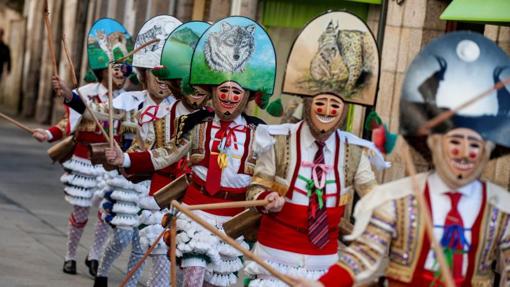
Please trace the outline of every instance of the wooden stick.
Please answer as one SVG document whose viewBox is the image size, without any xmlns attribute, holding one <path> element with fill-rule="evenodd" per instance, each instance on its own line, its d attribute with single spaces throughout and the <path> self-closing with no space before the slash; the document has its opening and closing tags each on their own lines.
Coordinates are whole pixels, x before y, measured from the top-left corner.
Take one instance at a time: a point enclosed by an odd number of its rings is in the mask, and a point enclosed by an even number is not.
<svg viewBox="0 0 510 287">
<path fill-rule="evenodd" d="M 239 251 L 245 256 L 249 258 L 254 261 L 269 272 L 272 275 L 290 286 L 294 286 L 294 282 L 292 279 L 276 270 L 267 263 L 258 257 L 250 251 L 241 246 L 238 242 L 227 235 L 221 232 L 216 228 L 212 226 L 201 218 L 193 213 L 192 211 L 178 203 L 176 200 L 172 201 L 172 205 L 187 216 L 207 230 L 217 236 L 224 241 Z"/>
<path fill-rule="evenodd" d="M 171 283 L 171 287 L 177 287 L 177 274 L 176 253 L 176 235 L 177 231 L 176 224 L 177 217 L 173 215 L 172 219 L 170 232 L 171 236 L 170 257 L 170 263 L 171 263 L 170 267 Z"/>
<path fill-rule="evenodd" d="M 48 42 L 50 53 L 50 57 L 52 62 L 53 68 L 53 74 L 56 75 L 58 74 L 58 70 L 55 51 L 53 44 L 53 37 L 51 23 L 49 17 L 49 13 L 48 4 L 47 0 L 44 0 L 43 8 L 43 13 L 45 25 L 48 36 Z"/>
<path fill-rule="evenodd" d="M 0 117 L 6 120 L 14 125 L 31 134 L 35 131 L 34 130 L 16 120 L 8 116 L 3 113 L 0 112 Z"/>
<path fill-rule="evenodd" d="M 121 282 L 120 287 L 125 287 L 129 280 L 134 274 L 142 265 L 143 263 L 146 259 L 152 252 L 155 248 L 163 236 L 165 230 L 163 230 L 150 247 L 144 254 L 143 256 L 137 263 L 126 275 Z"/>
<path fill-rule="evenodd" d="M 421 215 L 424 219 L 425 228 L 440 267 L 441 273 L 444 279 L 446 287 L 456 287 L 449 267 L 447 263 L 442 249 L 435 238 L 434 233 L 433 225 L 430 212 L 422 192 L 420 190 L 416 177 L 416 172 L 415 167 L 410 154 L 408 146 L 404 147 L 403 155 L 405 162 L 407 168 L 410 174 L 412 182 L 414 194 L 418 202 Z"/>
<path fill-rule="evenodd" d="M 139 51 L 144 48 L 160 41 L 159 39 L 155 39 L 151 40 L 138 47 L 123 57 L 118 59 L 113 62 L 115 63 L 121 63 Z"/>
<path fill-rule="evenodd" d="M 186 206 L 190 210 L 212 210 L 216 209 L 235 208 L 245 208 L 252 207 L 263 206 L 267 205 L 270 201 L 266 199 L 262 200 L 241 201 L 229 202 L 220 203 L 206 204 L 202 204 Z"/>
<path fill-rule="evenodd" d="M 489 89 L 474 97 L 466 101 L 460 105 L 453 109 L 445 111 L 433 118 L 428 121 L 421 126 L 418 131 L 418 135 L 428 135 L 430 132 L 430 130 L 453 116 L 461 110 L 474 103 L 492 94 L 492 92 L 499 90 L 503 88 L 510 83 L 510 78 L 507 78 L 497 83 Z"/>
<path fill-rule="evenodd" d="M 108 66 L 108 90 L 109 120 L 109 138 L 113 140 L 109 141 L 110 144 L 110 148 L 114 149 L 114 145 L 113 141 L 114 137 L 114 133 L 113 128 L 114 130 L 113 123 L 113 74 L 112 76 L 113 71 L 112 67 L 112 63 L 111 62 Z"/>
<path fill-rule="evenodd" d="M 67 35 L 63 34 L 62 42 L 64 50 L 65 55 L 68 62 L 71 73 L 71 79 L 74 87 L 78 88 L 78 82 L 77 77 L 75 72 L 75 68 L 72 60 L 70 56 L 70 53 L 67 46 L 66 41 L 66 36 Z"/>
<path fill-rule="evenodd" d="M 73 71 L 72 74 L 72 78 L 73 86 L 77 87 L 76 88 L 76 91 L 81 100 L 85 106 L 87 112 L 89 112 L 95 123 L 99 128 L 106 140 L 111 146 L 112 144 L 112 140 L 107 133 L 95 114 L 91 109 L 87 101 L 83 95 L 81 93 L 78 86 L 78 83 L 76 75 L 74 72 L 74 65 L 70 56 L 70 55 L 65 39 L 65 34 L 63 38 L 63 43 L 64 51 L 65 55 L 71 70 Z"/>
</svg>

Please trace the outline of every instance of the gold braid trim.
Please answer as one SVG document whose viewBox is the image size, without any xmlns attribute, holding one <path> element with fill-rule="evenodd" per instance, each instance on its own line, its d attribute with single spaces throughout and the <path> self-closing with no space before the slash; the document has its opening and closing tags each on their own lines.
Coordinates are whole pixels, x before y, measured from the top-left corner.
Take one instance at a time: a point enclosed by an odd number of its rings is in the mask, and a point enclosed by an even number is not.
<svg viewBox="0 0 510 287">
<path fill-rule="evenodd" d="M 264 175 L 258 174 L 257 176 L 253 176 L 252 179 L 251 185 L 254 185 L 262 187 L 266 190 L 271 191 L 277 192 L 280 196 L 284 196 L 288 190 L 288 186 L 285 185 L 268 178 L 272 178 L 268 175 Z"/>
<path fill-rule="evenodd" d="M 256 174 L 258 175 L 252 177 L 251 185 L 258 185 L 270 190 L 273 184 L 273 177 L 269 175 L 261 173 Z"/>
<path fill-rule="evenodd" d="M 162 147 L 166 144 L 165 139 L 165 131 L 166 133 L 165 126 L 165 120 L 163 119 L 159 119 L 153 122 L 155 137 L 155 147 L 157 148 Z"/>
<path fill-rule="evenodd" d="M 401 254 L 406 253 L 405 249 L 409 247 L 408 261 L 412 264 L 405 264 L 391 260 L 390 261 L 386 271 L 386 276 L 399 281 L 408 283 L 411 281 L 418 262 L 420 252 L 423 246 L 423 239 L 425 235 L 425 229 L 422 217 L 418 210 L 417 202 L 413 195 L 412 200 L 412 208 L 414 208 L 416 213 L 416 218 L 415 227 L 410 222 L 409 203 L 409 198 L 406 197 L 396 200 L 396 213 L 397 217 L 396 226 L 396 239 L 402 239 L 398 241 L 393 240 L 391 248 L 393 252 L 397 252 Z M 407 239 L 410 232 L 414 233 L 414 240 L 409 241 Z"/>
<path fill-rule="evenodd" d="M 206 128 L 207 123 L 201 123 L 194 127 L 190 133 L 191 137 L 191 151 L 190 160 L 192 164 L 197 164 L 205 158 L 205 144 L 209 143 L 205 143 L 206 133 L 207 129 Z"/>
<path fill-rule="evenodd" d="M 274 146 L 276 170 L 275 175 L 281 178 L 286 178 L 288 169 L 290 154 L 290 136 L 286 135 L 277 135 L 273 137 L 275 138 L 276 142 Z"/>
</svg>

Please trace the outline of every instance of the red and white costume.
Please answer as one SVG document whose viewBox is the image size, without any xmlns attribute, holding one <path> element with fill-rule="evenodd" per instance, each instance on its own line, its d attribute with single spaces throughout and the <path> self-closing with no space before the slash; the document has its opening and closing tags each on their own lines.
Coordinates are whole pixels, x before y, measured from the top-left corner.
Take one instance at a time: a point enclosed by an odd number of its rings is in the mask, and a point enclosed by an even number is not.
<svg viewBox="0 0 510 287">
<path fill-rule="evenodd" d="M 353 242 L 342 252 L 338 263 L 332 266 L 320 280 L 326 286 L 352 286 L 354 282 L 359 283 L 374 281 L 383 270 L 391 286 L 440 286 L 437 276 L 438 265 L 435 261 L 428 237 L 424 229 L 423 216 L 419 211 L 416 199 L 412 193 L 413 187 L 409 177 L 377 187 L 373 194 L 367 195 L 358 204 L 355 211 L 356 223 L 353 233 L 349 237 Z M 491 183 L 476 180 L 454 191 L 461 195 L 457 205 L 464 227 L 464 236 L 467 242 L 466 252 L 462 257 L 461 277 L 454 278 L 457 286 L 493 286 L 494 274 L 492 266 L 499 258 L 501 277 L 501 286 L 507 286 L 510 281 L 510 212 L 510 196 L 507 191 Z M 435 172 L 417 174 L 417 180 L 431 211 L 434 228 L 434 235 L 438 241 L 442 238 L 446 216 L 452 208 L 452 204 L 447 193 L 452 192 Z M 389 253 L 389 264 L 384 265 Z"/>
<path fill-rule="evenodd" d="M 212 112 L 203 110 L 199 113 L 207 113 L 207 117 L 196 123 L 192 129 L 182 134 L 178 133 L 176 138 L 164 147 L 140 153 L 130 153 L 123 166 L 130 166 L 129 171 L 138 170 L 161 170 L 176 163 L 188 153 L 191 166 L 191 182 L 183 198 L 183 203 L 188 205 L 236 201 L 245 199 L 246 187 L 250 184 L 255 160 L 253 156 L 252 141 L 254 137 L 255 125 L 251 124 L 244 115 L 240 115 L 229 124 L 224 138 L 216 140 L 216 134 L 220 129 L 220 119 Z M 182 257 L 181 267 L 197 266 L 202 267 L 207 267 L 205 281 L 217 286 L 226 286 L 234 284 L 238 280 L 234 273 L 242 269 L 241 253 L 223 242 L 184 215 L 180 215 L 177 221 L 178 234 L 177 239 L 177 256 Z M 220 190 L 214 195 L 209 194 L 205 188 L 208 174 L 209 160 L 215 160 L 218 153 L 211 150 L 215 141 L 229 142 L 224 147 L 223 151 L 226 155 L 227 166 L 221 170 L 220 181 Z M 242 208 L 225 209 L 194 212 L 211 224 L 222 230 L 222 224 L 243 210 Z M 183 116 L 180 120 L 185 121 L 187 116 Z"/>
<path fill-rule="evenodd" d="M 350 208 L 355 189 L 361 197 L 372 190 L 376 183 L 371 167 L 369 157 L 376 161 L 382 167 L 387 165 L 377 152 L 366 152 L 366 148 L 371 149 L 373 145 L 348 133 L 339 131 L 334 132 L 325 140 L 323 149 L 325 169 L 324 187 L 328 221 L 328 243 L 321 248 L 313 245 L 308 236 L 308 209 L 309 204 L 308 189 L 313 182 L 312 169 L 315 154 L 318 149 L 307 122 L 302 122 L 295 124 L 289 124 L 273 126 L 258 126 L 255 146 L 257 153 L 257 163 L 252 184 L 249 189 L 249 199 L 261 199 L 275 190 L 285 197 L 285 203 L 281 212 L 263 214 L 254 252 L 284 274 L 317 279 L 326 271 L 329 266 L 338 260 L 338 226 L 346 210 Z M 285 286 L 284 283 L 271 276 L 255 262 L 249 262 L 245 271 L 253 278 L 249 286 Z"/>
</svg>

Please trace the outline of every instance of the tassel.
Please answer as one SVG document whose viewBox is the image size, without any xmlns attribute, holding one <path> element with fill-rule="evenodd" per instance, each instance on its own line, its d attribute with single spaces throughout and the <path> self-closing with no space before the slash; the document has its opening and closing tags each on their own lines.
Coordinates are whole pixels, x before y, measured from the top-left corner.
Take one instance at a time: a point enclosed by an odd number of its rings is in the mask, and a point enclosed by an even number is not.
<svg viewBox="0 0 510 287">
<path fill-rule="evenodd" d="M 219 153 L 217 160 L 218 162 L 218 166 L 222 169 L 226 168 L 228 165 L 227 154 L 223 153 Z"/>
<path fill-rule="evenodd" d="M 274 101 L 270 103 L 266 110 L 272 116 L 276 117 L 280 117 L 283 113 L 283 107 L 282 103 L 281 98 L 279 98 Z"/>
<path fill-rule="evenodd" d="M 395 146 L 398 135 L 396 134 L 390 133 L 387 127 L 379 116 L 375 111 L 371 111 L 367 117 L 364 128 L 369 131 L 372 131 L 371 140 L 375 145 L 380 152 L 384 154 L 390 154 Z"/>
<path fill-rule="evenodd" d="M 439 263 L 438 263 L 437 259 L 435 259 L 433 265 L 433 269 L 437 269 L 437 270 L 434 274 L 434 280 L 430 283 L 429 287 L 442 286 L 444 285 L 442 281 L 441 280 L 442 275 L 441 270 L 442 269 L 438 268 Z M 443 251 L 447 264 L 451 270 L 453 264 L 453 253 L 451 248 L 444 248 Z"/>
<path fill-rule="evenodd" d="M 323 190 L 321 189 L 316 189 L 315 191 L 317 195 L 319 207 L 319 209 L 322 209 L 324 204 L 323 199 Z"/>
<path fill-rule="evenodd" d="M 450 246 L 458 246 L 460 243 L 462 247 L 462 250 L 457 250 L 457 252 L 464 252 L 465 249 L 469 250 L 470 249 L 470 245 L 466 238 L 465 237 L 464 233 L 464 229 L 462 226 L 456 225 L 452 225 L 447 227 L 444 229 L 443 237 L 442 237 L 440 242 L 441 246 L 445 247 Z"/>
<path fill-rule="evenodd" d="M 269 98 L 268 95 L 266 95 L 260 92 L 259 92 L 255 94 L 255 99 L 254 99 L 256 103 L 261 109 L 265 109 L 267 106 L 269 102 Z"/>
</svg>

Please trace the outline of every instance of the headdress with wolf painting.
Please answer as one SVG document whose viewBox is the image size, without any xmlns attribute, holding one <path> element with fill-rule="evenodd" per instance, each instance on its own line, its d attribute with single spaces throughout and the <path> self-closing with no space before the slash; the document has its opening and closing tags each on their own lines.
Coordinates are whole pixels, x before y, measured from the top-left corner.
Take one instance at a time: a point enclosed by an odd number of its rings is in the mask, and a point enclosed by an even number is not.
<svg viewBox="0 0 510 287">
<path fill-rule="evenodd" d="M 268 98 L 273 94 L 276 72 L 276 55 L 272 41 L 266 31 L 255 21 L 246 17 L 234 16 L 222 19 L 209 28 L 200 39 L 193 54 L 191 70 L 191 85 L 218 85 L 227 81 L 234 81 L 244 88 Z"/>
<path fill-rule="evenodd" d="M 425 157 L 429 158 L 429 151 L 424 139 L 424 135 L 418 134 L 418 130 L 429 120 L 446 111 L 454 109 L 492 87 L 497 83 L 510 78 L 510 57 L 492 41 L 480 34 L 466 31 L 449 33 L 434 40 L 424 48 L 411 64 L 406 73 L 402 88 L 400 103 L 400 132 L 413 147 Z M 492 154 L 493 158 L 498 157 L 510 151 L 510 84 L 500 89 L 456 112 L 452 117 L 433 128 L 431 133 L 445 133 L 454 128 L 468 128 L 477 132 L 486 140 L 496 144 L 496 149 Z"/>
<path fill-rule="evenodd" d="M 199 21 L 191 21 L 183 24 L 176 28 L 167 38 L 164 45 L 161 58 L 160 65 L 157 69 L 153 70 L 154 75 L 163 80 L 171 80 L 178 79 L 182 81 L 181 83 L 182 91 L 186 94 L 191 94 L 192 90 L 189 84 L 189 78 L 192 55 L 195 48 L 200 38 L 211 25 L 205 22 Z"/>
<path fill-rule="evenodd" d="M 160 40 L 144 48 L 134 54 L 133 59 L 133 66 L 141 68 L 148 68 L 150 69 L 160 65 L 160 62 L 164 44 L 165 44 L 167 38 L 173 30 L 183 23 L 174 17 L 167 15 L 160 15 L 147 20 L 138 33 L 134 47 L 135 49 L 155 39 Z"/>
<path fill-rule="evenodd" d="M 375 40 L 368 26 L 358 17 L 348 12 L 328 12 L 317 17 L 309 22 L 303 29 L 295 41 L 290 52 L 283 83 L 283 92 L 303 96 L 314 96 L 320 94 L 335 94 L 347 102 L 371 106 L 375 104 L 376 91 L 379 75 L 379 55 Z"/>
<path fill-rule="evenodd" d="M 93 23 L 88 35 L 87 46 L 88 62 L 91 69 L 94 70 L 104 69 L 108 67 L 109 62 L 120 59 L 133 50 L 133 39 L 124 26 L 116 20 L 109 18 L 102 18 Z M 126 60 L 127 63 L 131 63 L 131 57 Z"/>
</svg>

